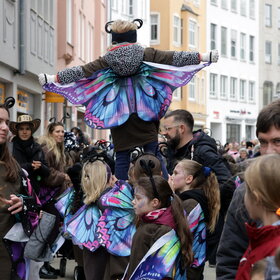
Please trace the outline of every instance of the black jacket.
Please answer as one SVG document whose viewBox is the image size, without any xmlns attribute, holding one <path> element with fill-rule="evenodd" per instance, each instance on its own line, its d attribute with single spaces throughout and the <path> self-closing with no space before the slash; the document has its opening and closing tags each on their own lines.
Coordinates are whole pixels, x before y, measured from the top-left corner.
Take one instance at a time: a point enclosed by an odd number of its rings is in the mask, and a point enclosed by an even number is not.
<svg viewBox="0 0 280 280">
<path fill-rule="evenodd" d="M 248 246 L 248 239 L 247 232 L 245 227 L 245 223 L 255 223 L 255 221 L 251 220 L 245 207 L 244 203 L 245 187 L 245 183 L 243 183 L 236 190 L 233 196 L 230 206 L 229 206 L 223 231 L 221 237 L 217 253 L 216 260 L 217 260 L 216 273 L 217 278 L 215 279 L 221 280 L 234 279 L 238 269 L 239 263 Z M 256 223 L 260 225 L 260 222 Z"/>
<path fill-rule="evenodd" d="M 44 154 L 40 145 L 33 140 L 30 146 L 26 147 L 21 146 L 21 141 L 17 138 L 19 137 L 14 137 L 12 141 L 12 153 L 14 157 L 20 165 L 21 167 L 27 171 L 29 175 L 28 177 L 30 180 L 33 188 L 38 195 L 41 180 L 49 175 L 49 169 L 45 160 Z M 40 168 L 36 170 L 33 169 L 32 164 L 32 163 L 35 159 L 35 161 L 40 161 L 42 164 Z"/>
<path fill-rule="evenodd" d="M 232 176 L 229 169 L 226 166 L 224 160 L 217 150 L 217 146 L 215 140 L 200 130 L 193 133 L 193 139 L 188 143 L 179 149 L 175 151 L 169 147 L 167 153 L 167 165 L 168 173 L 172 174 L 175 167 L 178 161 L 185 159 L 191 159 L 196 161 L 204 166 L 210 167 L 214 172 L 217 177 L 220 186 L 221 196 L 221 212 L 224 216 L 226 212 L 231 200 L 235 187 L 234 183 L 231 179 Z M 192 153 L 192 148 L 193 150 L 193 156 Z"/>
</svg>

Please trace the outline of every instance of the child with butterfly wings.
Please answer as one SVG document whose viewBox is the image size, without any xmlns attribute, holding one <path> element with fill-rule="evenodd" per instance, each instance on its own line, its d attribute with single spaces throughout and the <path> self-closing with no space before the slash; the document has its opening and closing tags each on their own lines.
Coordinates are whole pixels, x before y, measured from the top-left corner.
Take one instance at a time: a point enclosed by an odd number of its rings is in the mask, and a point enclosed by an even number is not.
<svg viewBox="0 0 280 280">
<path fill-rule="evenodd" d="M 103 129 L 110 128 L 116 155 L 116 177 L 126 180 L 129 167 L 129 150 L 137 146 L 143 146 L 145 150 L 154 153 L 157 148 L 157 136 L 159 125 L 159 121 L 167 111 L 172 99 L 172 93 L 175 89 L 188 83 L 192 78 L 194 74 L 212 62 L 218 62 L 218 51 L 213 51 L 203 54 L 196 52 L 174 51 L 162 51 L 151 48 L 145 48 L 137 43 L 137 29 L 141 28 L 143 21 L 136 18 L 133 22 L 119 20 L 107 23 L 105 27 L 106 32 L 112 34 L 112 46 L 104 56 L 83 66 L 77 66 L 62 70 L 55 75 L 39 74 L 39 81 L 45 90 L 55 92 L 64 96 L 73 104 L 83 104 L 86 108 L 84 120 L 91 128 Z M 201 61 L 210 62 L 205 64 L 200 64 Z M 180 66 L 192 65 L 187 67 Z"/>
</svg>

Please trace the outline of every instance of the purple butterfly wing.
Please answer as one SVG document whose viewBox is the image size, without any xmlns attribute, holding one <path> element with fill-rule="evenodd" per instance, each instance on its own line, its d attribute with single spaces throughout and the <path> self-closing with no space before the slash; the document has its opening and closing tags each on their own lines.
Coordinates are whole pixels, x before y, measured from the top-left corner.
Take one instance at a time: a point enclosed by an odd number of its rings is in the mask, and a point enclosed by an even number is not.
<svg viewBox="0 0 280 280">
<path fill-rule="evenodd" d="M 112 190 L 106 193 L 100 200 L 102 204 L 106 209 L 101 217 L 97 226 L 97 231 L 99 243 L 107 248 L 107 251 L 112 254 L 119 256 L 129 256 L 132 243 L 132 239 L 134 234 L 136 230 L 134 223 L 135 216 L 132 203 L 133 197 L 133 190 L 131 186 L 124 181 L 117 181 Z"/>
</svg>

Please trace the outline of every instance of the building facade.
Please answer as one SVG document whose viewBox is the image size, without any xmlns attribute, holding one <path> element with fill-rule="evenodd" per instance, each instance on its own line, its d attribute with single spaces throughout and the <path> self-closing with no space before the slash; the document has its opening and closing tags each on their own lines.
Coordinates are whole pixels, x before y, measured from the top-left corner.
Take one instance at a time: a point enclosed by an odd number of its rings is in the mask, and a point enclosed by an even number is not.
<svg viewBox="0 0 280 280">
<path fill-rule="evenodd" d="M 280 97 L 280 28 L 280 0 L 259 0 L 259 16 L 260 14 L 259 23 L 259 94 L 259 101 L 260 109 L 264 106 L 268 104 L 272 101 Z"/>
<path fill-rule="evenodd" d="M 259 75 L 258 71 L 259 63 L 259 34 L 258 30 L 259 16 L 259 10 L 258 1 L 252 0 L 234 0 L 230 1 L 226 0 L 211 0 L 207 2 L 207 49 L 218 49 L 220 53 L 220 58 L 218 63 L 210 66 L 207 70 L 208 74 L 207 91 L 208 96 L 207 109 L 208 116 L 207 120 L 208 126 L 211 130 L 212 136 L 223 144 L 227 142 L 239 142 L 243 140 L 250 140 L 255 138 L 255 127 L 259 106 L 258 90 L 259 86 Z"/>
<path fill-rule="evenodd" d="M 151 0 L 151 39 L 150 43 L 152 47 L 162 50 L 189 51 L 198 51 L 202 53 L 206 52 L 206 1 L 190 0 L 186 1 L 180 0 L 168 0 L 170 1 Z M 174 91 L 170 110 L 181 109 L 185 109 L 189 111 L 193 114 L 195 122 L 194 129 L 206 128 L 206 120 L 207 116 L 206 111 L 206 71 L 201 69 L 187 85 Z"/>
<path fill-rule="evenodd" d="M 44 111 L 44 98 L 42 95 L 42 89 L 38 81 L 37 74 L 42 72 L 47 73 L 53 73 L 56 68 L 56 1 L 52 0 L 36 1 L 37 0 L 23 1 L 2 0 L 0 7 L 0 102 L 4 101 L 5 97 L 11 96 L 15 98 L 16 104 L 11 111 L 11 120 L 15 121 L 19 115 L 28 113 L 34 118 L 39 118 L 43 120 L 48 117 Z M 39 135 L 43 133 L 44 126 L 42 124 L 37 133 Z"/>
<path fill-rule="evenodd" d="M 78 1 L 80 0 L 61 0 L 57 2 L 57 65 L 55 73 L 63 69 L 88 63 L 95 60 L 106 52 L 107 43 L 105 30 L 104 27 L 107 20 L 107 2 L 104 0 Z M 56 107 L 58 119 L 59 119 L 68 112 L 72 118 L 66 120 L 66 128 L 69 129 L 75 126 L 80 127 L 85 132 L 94 140 L 108 137 L 108 131 L 92 129 L 85 124 L 84 119 L 84 114 L 85 110 L 84 106 L 72 106 L 72 104 L 65 100 L 64 103 L 60 103 L 53 105 L 49 104 L 47 109 L 51 110 Z"/>
</svg>

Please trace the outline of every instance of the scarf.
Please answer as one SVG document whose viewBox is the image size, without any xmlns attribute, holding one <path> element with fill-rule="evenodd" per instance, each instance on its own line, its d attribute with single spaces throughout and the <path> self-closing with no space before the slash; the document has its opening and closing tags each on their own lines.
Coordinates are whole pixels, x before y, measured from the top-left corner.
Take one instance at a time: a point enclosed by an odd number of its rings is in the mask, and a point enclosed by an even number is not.
<svg viewBox="0 0 280 280">
<path fill-rule="evenodd" d="M 142 221 L 146 223 L 151 223 L 165 225 L 170 227 L 176 230 L 176 224 L 174 220 L 173 213 L 172 215 L 171 207 L 167 207 L 169 208 L 163 208 L 152 211 L 146 214 L 141 217 Z"/>
</svg>

